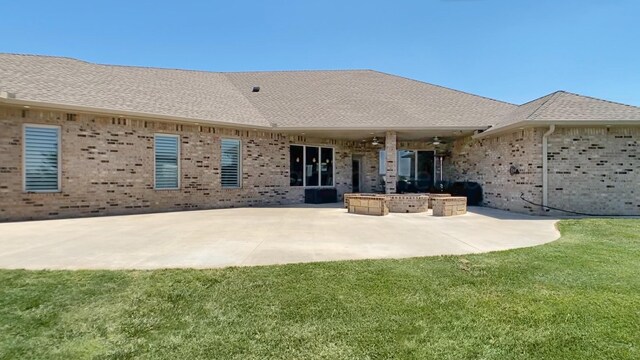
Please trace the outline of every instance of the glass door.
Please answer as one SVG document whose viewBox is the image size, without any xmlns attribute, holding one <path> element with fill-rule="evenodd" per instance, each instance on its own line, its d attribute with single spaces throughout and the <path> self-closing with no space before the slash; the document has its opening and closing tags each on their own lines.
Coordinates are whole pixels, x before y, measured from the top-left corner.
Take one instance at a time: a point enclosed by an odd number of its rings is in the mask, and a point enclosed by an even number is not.
<svg viewBox="0 0 640 360">
<path fill-rule="evenodd" d="M 398 192 L 428 192 L 434 184 L 434 151 L 398 150 L 397 171 L 398 169 L 398 181 L 397 188 Z"/>
</svg>

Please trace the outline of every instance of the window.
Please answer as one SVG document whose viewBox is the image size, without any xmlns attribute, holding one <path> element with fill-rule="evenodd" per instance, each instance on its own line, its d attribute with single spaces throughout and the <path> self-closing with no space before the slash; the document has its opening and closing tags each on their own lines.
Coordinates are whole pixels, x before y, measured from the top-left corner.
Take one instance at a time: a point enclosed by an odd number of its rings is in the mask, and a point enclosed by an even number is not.
<svg viewBox="0 0 640 360">
<path fill-rule="evenodd" d="M 306 182 L 305 183 L 306 186 L 317 186 L 319 183 L 319 177 L 318 179 L 319 171 L 319 148 L 315 147 L 306 147 L 305 160 L 305 178 Z"/>
<path fill-rule="evenodd" d="M 398 150 L 397 153 L 398 160 L 397 161 L 397 175 L 399 181 L 407 181 L 415 179 L 416 169 L 416 152 L 409 150 Z"/>
<path fill-rule="evenodd" d="M 329 187 L 334 186 L 334 149 L 327 147 L 292 145 L 290 147 L 290 186 L 325 186 Z"/>
<path fill-rule="evenodd" d="M 240 140 L 234 139 L 222 139 L 221 144 L 221 184 L 223 188 L 237 188 L 241 187 L 241 166 L 240 162 L 241 156 L 241 144 Z"/>
<path fill-rule="evenodd" d="M 384 150 L 380 150 L 379 153 L 379 175 L 386 175 L 386 151 Z"/>
<path fill-rule="evenodd" d="M 28 192 L 55 192 L 60 191 L 60 128 L 57 126 L 33 125 L 25 125 L 24 130 L 24 155 L 23 159 L 24 163 L 23 169 L 24 173 L 24 190 Z"/>
<path fill-rule="evenodd" d="M 397 150 L 397 171 L 398 181 L 410 185 L 406 185 L 421 191 L 427 191 L 434 183 L 434 151 Z M 386 152 L 382 149 L 379 153 L 379 175 L 386 176 Z"/>
<path fill-rule="evenodd" d="M 290 186 L 304 186 L 304 147 L 300 146 L 290 145 Z"/>
<path fill-rule="evenodd" d="M 418 189 L 427 189 L 435 184 L 434 179 L 435 166 L 434 159 L 435 153 L 431 151 L 417 151 L 417 170 L 416 174 L 417 184 Z"/>
<path fill-rule="evenodd" d="M 156 134 L 154 139 L 155 159 L 155 189 L 179 189 L 179 142 L 180 138 L 178 135 Z"/>
<path fill-rule="evenodd" d="M 334 170 L 333 161 L 333 148 L 321 148 L 321 155 L 320 160 L 321 158 L 320 169 L 320 179 L 321 177 L 320 186 L 333 186 L 333 168 Z"/>
</svg>

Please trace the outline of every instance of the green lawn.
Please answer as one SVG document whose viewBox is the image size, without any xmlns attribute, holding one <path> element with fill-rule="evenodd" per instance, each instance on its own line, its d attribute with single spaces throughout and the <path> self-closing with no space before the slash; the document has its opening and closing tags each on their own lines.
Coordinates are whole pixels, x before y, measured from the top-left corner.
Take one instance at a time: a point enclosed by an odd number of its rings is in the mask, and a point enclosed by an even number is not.
<svg viewBox="0 0 640 360">
<path fill-rule="evenodd" d="M 248 359 L 282 358 L 293 359 L 381 359 L 470 358 L 495 359 L 589 359 L 640 358 L 640 220 L 563 220 L 559 225 L 562 239 L 539 247 L 479 255 L 420 258 L 404 260 L 354 261 L 214 270 L 109 271 L 0 271 L 0 359 L 78 358 L 115 359 L 138 358 L 190 359 L 195 358 Z"/>
</svg>

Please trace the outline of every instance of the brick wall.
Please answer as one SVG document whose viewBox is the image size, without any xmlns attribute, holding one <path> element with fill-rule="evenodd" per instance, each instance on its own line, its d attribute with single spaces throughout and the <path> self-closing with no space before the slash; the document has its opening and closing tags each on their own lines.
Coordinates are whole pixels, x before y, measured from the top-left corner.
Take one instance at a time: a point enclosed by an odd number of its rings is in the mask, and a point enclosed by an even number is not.
<svg viewBox="0 0 640 360">
<path fill-rule="evenodd" d="M 574 211 L 601 214 L 617 214 L 640 215 L 640 128 L 612 128 L 559 128 L 549 138 L 549 201 L 548 205 Z"/>
<path fill-rule="evenodd" d="M 558 127 L 548 140 L 548 190 L 549 206 L 585 213 L 629 215 L 640 215 L 640 128 L 566 128 Z M 524 129 L 492 138 L 475 140 L 470 137 L 454 141 L 452 155 L 448 164 L 448 173 L 451 180 L 465 180 L 479 182 L 484 189 L 484 205 L 522 213 L 557 215 L 568 215 L 558 211 L 543 211 L 541 207 L 528 204 L 520 199 L 521 192 L 528 199 L 536 203 L 542 203 L 542 135 L 548 128 Z M 510 172 L 512 165 L 519 172 L 515 175 Z"/>
<path fill-rule="evenodd" d="M 143 120 L 84 114 L 69 116 L 63 112 L 7 107 L 0 107 L 0 221 L 119 214 L 180 210 L 299 203 L 303 202 L 303 187 L 289 187 L 289 143 L 329 145 L 335 148 L 336 187 L 340 194 L 351 191 L 351 151 L 348 145 L 320 139 L 292 138 L 285 134 Z M 23 193 L 22 188 L 22 131 L 24 123 L 61 125 L 61 193 Z M 153 141 L 155 133 L 179 134 L 181 145 L 181 190 L 153 190 L 154 159 Z M 224 137 L 240 138 L 242 142 L 242 189 L 222 189 L 220 185 L 220 139 Z"/>
<path fill-rule="evenodd" d="M 297 203 L 303 202 L 303 187 L 289 187 L 289 144 L 302 144 L 332 146 L 335 150 L 335 182 L 339 195 L 351 191 L 351 160 L 353 154 L 361 154 L 363 161 L 363 192 L 380 191 L 378 168 L 378 151 L 383 147 L 375 147 L 365 143 L 300 137 L 274 132 L 254 131 L 85 114 L 70 116 L 63 112 L 0 106 L 0 221 L 84 216 Z M 549 205 L 575 211 L 594 213 L 640 215 L 640 193 L 637 188 L 640 183 L 640 128 L 559 128 L 549 139 Z M 451 147 L 451 156 L 445 160 L 445 179 L 476 181 L 484 187 L 484 205 L 524 213 L 541 214 L 540 207 L 525 203 L 520 198 L 520 193 L 537 204 L 542 202 L 542 180 L 541 141 L 546 128 L 520 130 L 493 138 L 478 140 L 468 137 L 455 140 Z M 62 140 L 61 193 L 23 193 L 22 188 L 22 128 L 24 123 L 60 125 Z M 153 190 L 153 137 L 155 133 L 179 134 L 181 138 L 181 190 Z M 242 142 L 243 185 L 241 189 L 222 189 L 220 185 L 220 139 L 225 137 L 241 138 Z M 422 144 L 400 144 L 398 148 L 422 148 Z"/>
<path fill-rule="evenodd" d="M 542 182 L 541 139 L 545 129 L 526 129 L 509 134 L 487 139 L 475 140 L 470 137 L 457 140 L 453 143 L 450 160 L 447 165 L 449 169 L 450 179 L 456 181 L 472 181 L 477 182 L 482 186 L 484 194 L 484 205 L 492 207 L 526 213 L 538 213 L 540 208 L 523 202 L 520 198 L 522 192 L 527 199 L 537 203 L 542 202 Z M 518 174 L 512 174 L 511 168 L 517 169 Z"/>
</svg>

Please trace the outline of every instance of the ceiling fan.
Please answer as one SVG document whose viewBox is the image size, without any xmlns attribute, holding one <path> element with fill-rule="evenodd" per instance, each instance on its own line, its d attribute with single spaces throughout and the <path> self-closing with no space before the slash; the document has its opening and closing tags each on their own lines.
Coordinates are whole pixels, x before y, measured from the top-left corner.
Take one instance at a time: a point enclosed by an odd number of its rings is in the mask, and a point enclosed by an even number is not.
<svg viewBox="0 0 640 360">
<path fill-rule="evenodd" d="M 430 143 L 435 146 L 442 145 L 440 144 L 445 144 L 445 142 L 441 140 L 438 136 L 435 136 L 431 142 Z"/>
<path fill-rule="evenodd" d="M 382 145 L 385 143 L 381 141 L 375 136 L 374 136 L 371 142 L 372 145 L 375 146 Z"/>
</svg>

